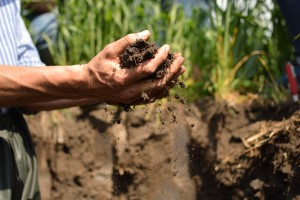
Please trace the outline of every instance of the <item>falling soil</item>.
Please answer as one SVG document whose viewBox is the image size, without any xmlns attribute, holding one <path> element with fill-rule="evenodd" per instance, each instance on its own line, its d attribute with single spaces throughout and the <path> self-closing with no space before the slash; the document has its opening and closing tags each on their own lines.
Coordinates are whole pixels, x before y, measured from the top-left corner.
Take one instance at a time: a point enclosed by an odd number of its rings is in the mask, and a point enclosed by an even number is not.
<svg viewBox="0 0 300 200">
<path fill-rule="evenodd" d="M 273 200 L 300 199 L 300 107 L 298 103 L 289 103 L 278 105 L 261 105 L 253 101 L 237 105 L 229 105 L 224 102 L 216 102 L 209 98 L 190 104 L 181 104 L 178 99 L 173 98 L 170 103 L 163 101 L 143 107 L 138 107 L 128 112 L 120 112 L 115 108 L 102 105 L 91 107 L 75 108 L 64 111 L 44 112 L 28 117 L 29 127 L 33 135 L 38 156 L 42 194 L 44 200 L 66 200 L 73 199 L 88 200 L 92 199 L 110 200 L 140 199 L 151 200 L 164 199 L 181 200 L 207 200 L 256 199 Z M 120 120 L 119 124 L 114 122 L 116 114 Z"/>
</svg>

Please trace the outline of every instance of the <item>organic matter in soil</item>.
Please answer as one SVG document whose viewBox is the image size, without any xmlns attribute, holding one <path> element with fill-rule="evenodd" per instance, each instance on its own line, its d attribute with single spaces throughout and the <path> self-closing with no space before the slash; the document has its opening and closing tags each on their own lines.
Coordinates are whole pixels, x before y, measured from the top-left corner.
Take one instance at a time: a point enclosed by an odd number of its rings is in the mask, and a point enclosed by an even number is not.
<svg viewBox="0 0 300 200">
<path fill-rule="evenodd" d="M 135 43 L 128 46 L 124 52 L 120 56 L 121 65 L 119 66 L 122 68 L 133 68 L 154 57 L 157 52 L 159 47 L 156 44 L 145 41 L 141 39 L 140 39 L 135 42 Z M 159 79 L 164 77 L 166 75 L 168 67 L 171 65 L 174 59 L 174 54 L 170 51 L 167 58 L 157 69 L 149 78 L 155 79 L 155 78 Z"/>
</svg>

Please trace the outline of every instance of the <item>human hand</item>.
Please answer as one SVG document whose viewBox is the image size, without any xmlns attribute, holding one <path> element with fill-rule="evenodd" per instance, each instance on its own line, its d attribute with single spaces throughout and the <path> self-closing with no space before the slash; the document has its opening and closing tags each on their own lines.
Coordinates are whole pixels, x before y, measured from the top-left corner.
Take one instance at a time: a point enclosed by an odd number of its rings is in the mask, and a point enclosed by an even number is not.
<svg viewBox="0 0 300 200">
<path fill-rule="evenodd" d="M 169 69 L 169 71 L 164 78 L 158 80 L 146 79 L 149 76 L 154 73 L 158 66 L 165 61 L 170 50 L 169 45 L 165 45 L 160 48 L 154 58 L 147 61 L 136 67 L 128 69 L 126 68 L 120 68 L 120 61 L 119 57 L 129 45 L 134 43 L 138 39 L 148 40 L 150 33 L 148 30 L 142 32 L 128 35 L 115 42 L 108 45 L 96 56 L 87 64 L 84 66 L 85 70 L 83 76 L 87 83 L 88 90 L 85 91 L 85 96 L 93 98 L 99 98 L 99 101 L 111 104 L 127 104 L 131 105 L 140 104 L 145 104 L 160 98 L 164 97 L 169 89 L 174 86 L 174 82 L 186 70 L 182 65 L 185 59 L 179 54 L 175 54 L 175 59 Z M 146 94 L 147 98 L 141 98 L 142 94 Z"/>
</svg>

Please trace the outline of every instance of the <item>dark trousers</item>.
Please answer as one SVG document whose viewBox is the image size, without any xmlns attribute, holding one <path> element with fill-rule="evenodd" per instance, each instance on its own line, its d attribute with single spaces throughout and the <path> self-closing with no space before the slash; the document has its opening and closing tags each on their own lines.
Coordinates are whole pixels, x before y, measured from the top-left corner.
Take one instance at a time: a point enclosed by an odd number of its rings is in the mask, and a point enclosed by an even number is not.
<svg viewBox="0 0 300 200">
<path fill-rule="evenodd" d="M 295 56 L 295 58 L 300 57 L 300 40 L 299 36 L 300 32 L 300 1 L 298 0 L 277 0 L 278 4 L 285 19 L 290 35 L 292 39 L 295 50 L 294 52 Z M 297 64 L 300 65 L 300 63 Z"/>
<path fill-rule="evenodd" d="M 40 195 L 37 172 L 37 162 L 35 154 L 34 146 L 32 142 L 30 134 L 28 130 L 27 125 L 22 115 L 18 111 L 11 109 L 8 113 L 0 116 L 0 199 L 11 200 L 39 200 L 41 199 Z"/>
</svg>

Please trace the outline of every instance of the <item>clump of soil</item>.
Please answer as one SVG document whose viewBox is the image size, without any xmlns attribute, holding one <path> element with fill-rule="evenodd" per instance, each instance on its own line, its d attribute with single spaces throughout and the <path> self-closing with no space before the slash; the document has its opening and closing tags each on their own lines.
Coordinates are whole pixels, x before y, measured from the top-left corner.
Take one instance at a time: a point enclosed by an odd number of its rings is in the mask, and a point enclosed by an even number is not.
<svg viewBox="0 0 300 200">
<path fill-rule="evenodd" d="M 121 63 L 120 67 L 123 68 L 133 68 L 154 57 L 157 52 L 159 47 L 156 44 L 145 41 L 141 39 L 139 39 L 133 44 L 127 47 L 123 54 L 120 55 L 120 59 Z M 154 78 L 159 79 L 164 77 L 167 73 L 167 69 L 172 63 L 174 59 L 174 54 L 170 51 L 167 58 L 158 68 L 149 78 L 156 79 Z"/>
<path fill-rule="evenodd" d="M 120 67 L 123 68 L 132 68 L 136 67 L 146 61 L 150 59 L 154 58 L 159 48 L 155 43 L 148 42 L 141 39 L 139 39 L 134 43 L 128 46 L 125 50 L 120 56 Z M 151 79 L 159 79 L 164 77 L 168 73 L 168 69 L 174 60 L 174 53 L 170 52 L 169 53 L 166 60 L 161 64 L 153 74 L 146 78 Z M 121 104 L 120 107 L 123 111 L 127 111 L 131 110 L 131 109 L 130 105 Z M 176 84 L 180 86 L 184 90 L 185 86 L 184 82 L 176 80 Z M 144 100 L 148 100 L 150 99 L 147 93 L 143 93 L 140 97 Z M 179 95 L 176 95 L 174 98 L 179 99 Z M 186 102 L 182 101 L 180 102 L 184 103 Z"/>
</svg>

